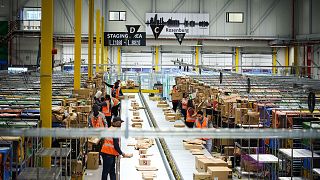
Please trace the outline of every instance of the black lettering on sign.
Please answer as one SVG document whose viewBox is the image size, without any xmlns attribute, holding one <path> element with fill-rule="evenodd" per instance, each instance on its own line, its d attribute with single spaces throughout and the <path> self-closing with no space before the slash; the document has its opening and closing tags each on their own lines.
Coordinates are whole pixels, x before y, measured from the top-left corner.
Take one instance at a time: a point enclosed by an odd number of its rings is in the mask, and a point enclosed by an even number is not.
<svg viewBox="0 0 320 180">
<path fill-rule="evenodd" d="M 179 43 L 181 45 L 186 33 L 174 33 L 177 39 L 177 40 Z"/>
</svg>

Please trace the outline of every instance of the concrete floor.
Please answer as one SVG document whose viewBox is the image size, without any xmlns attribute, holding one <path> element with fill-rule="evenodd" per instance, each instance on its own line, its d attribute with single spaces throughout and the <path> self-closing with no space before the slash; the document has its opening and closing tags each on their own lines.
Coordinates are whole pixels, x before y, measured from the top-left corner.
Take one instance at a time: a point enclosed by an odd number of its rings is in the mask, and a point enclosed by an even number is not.
<svg viewBox="0 0 320 180">
<path fill-rule="evenodd" d="M 97 170 L 88 170 L 88 168 L 85 172 L 84 180 L 94 180 L 92 179 L 96 180 L 100 180 L 101 178 L 102 170 L 102 166 L 101 164 Z"/>
</svg>

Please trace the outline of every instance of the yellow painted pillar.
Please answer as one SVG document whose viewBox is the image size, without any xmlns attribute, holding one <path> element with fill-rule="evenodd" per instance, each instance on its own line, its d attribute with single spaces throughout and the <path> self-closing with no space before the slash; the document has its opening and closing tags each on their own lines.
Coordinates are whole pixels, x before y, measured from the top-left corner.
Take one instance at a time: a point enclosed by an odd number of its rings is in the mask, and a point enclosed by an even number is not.
<svg viewBox="0 0 320 180">
<path fill-rule="evenodd" d="M 289 63 L 289 47 L 286 47 L 285 50 L 285 69 L 286 75 L 289 71 L 289 67 L 288 69 Z"/>
<path fill-rule="evenodd" d="M 195 48 L 195 61 L 196 71 L 199 72 L 199 67 L 198 69 L 199 61 L 199 48 L 197 45 Z"/>
<path fill-rule="evenodd" d="M 51 111 L 52 107 L 52 59 L 53 37 L 53 0 L 42 0 L 42 6 L 41 37 L 41 53 L 40 76 L 40 118 L 42 122 L 42 128 L 52 128 L 52 115 Z M 43 146 L 46 148 L 51 148 L 52 141 L 51 137 L 44 137 L 43 140 Z M 43 166 L 49 168 L 51 167 L 51 157 L 44 157 L 43 162 Z"/>
<path fill-rule="evenodd" d="M 277 49 L 275 48 L 273 48 L 272 61 L 272 71 L 273 75 L 277 74 L 277 67 L 276 69 L 277 61 Z"/>
<path fill-rule="evenodd" d="M 105 66 L 105 71 L 108 71 L 108 67 L 110 66 L 107 66 L 109 62 L 108 61 L 108 46 L 105 46 L 104 51 L 105 49 L 104 55 L 105 53 L 105 59 L 104 60 L 105 64 L 104 68 Z"/>
<path fill-rule="evenodd" d="M 117 63 L 118 71 L 118 75 L 120 75 L 121 71 L 121 47 L 118 47 L 117 50 Z"/>
<path fill-rule="evenodd" d="M 96 13 L 96 72 L 99 72 L 100 70 L 100 39 L 101 35 L 100 28 L 100 21 L 101 23 L 100 16 L 100 10 L 97 10 Z"/>
<path fill-rule="evenodd" d="M 100 71 L 105 71 L 105 67 L 104 60 L 105 56 L 104 58 L 104 18 L 102 15 L 101 20 L 101 63 L 99 63 L 103 66 L 100 68 Z"/>
<path fill-rule="evenodd" d="M 296 45 L 294 48 L 294 66 L 296 73 L 295 75 L 298 76 L 300 75 L 298 59 L 298 48 Z"/>
<path fill-rule="evenodd" d="M 82 6 L 82 1 L 76 0 L 74 0 L 75 6 L 75 10 L 74 15 L 75 13 L 75 38 L 74 59 L 74 88 L 75 90 L 79 90 L 81 85 L 81 32 Z"/>
<path fill-rule="evenodd" d="M 89 15 L 88 34 L 88 80 L 92 80 L 93 68 L 93 41 L 94 23 L 94 19 L 93 21 L 94 15 L 94 0 L 89 0 Z"/>
<path fill-rule="evenodd" d="M 158 72 L 159 70 L 159 46 L 156 46 L 155 49 L 155 72 Z"/>
<path fill-rule="evenodd" d="M 237 74 L 239 71 L 239 49 L 237 46 L 236 48 L 235 51 L 236 49 L 235 56 L 235 70 Z"/>
</svg>

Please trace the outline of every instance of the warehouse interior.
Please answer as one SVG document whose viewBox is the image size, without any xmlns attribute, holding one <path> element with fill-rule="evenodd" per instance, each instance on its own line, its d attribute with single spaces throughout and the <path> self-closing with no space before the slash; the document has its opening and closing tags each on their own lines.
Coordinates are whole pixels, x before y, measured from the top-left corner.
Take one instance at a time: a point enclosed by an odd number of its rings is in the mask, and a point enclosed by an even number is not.
<svg viewBox="0 0 320 180">
<path fill-rule="evenodd" d="M 0 0 L 0 180 L 70 179 L 75 180 L 99 179 L 122 180 L 132 179 L 155 180 L 224 180 L 228 179 L 313 180 L 320 179 L 320 10 L 320 0 Z"/>
</svg>

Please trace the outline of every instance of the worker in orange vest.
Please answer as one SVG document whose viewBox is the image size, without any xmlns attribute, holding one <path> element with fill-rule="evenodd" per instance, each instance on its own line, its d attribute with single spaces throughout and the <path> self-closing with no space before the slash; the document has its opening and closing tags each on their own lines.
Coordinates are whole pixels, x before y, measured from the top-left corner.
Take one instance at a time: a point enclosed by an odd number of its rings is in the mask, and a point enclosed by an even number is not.
<svg viewBox="0 0 320 180">
<path fill-rule="evenodd" d="M 189 98 L 187 105 L 186 119 L 186 123 L 185 121 L 187 127 L 192 128 L 194 127 L 194 124 L 196 120 L 196 115 L 195 110 L 193 105 L 193 101 L 190 99 Z"/>
<path fill-rule="evenodd" d="M 120 109 L 121 105 L 121 103 L 119 99 L 112 97 L 111 98 L 111 102 L 113 103 L 112 110 L 111 108 L 112 115 L 113 117 L 117 117 L 119 114 Z"/>
<path fill-rule="evenodd" d="M 110 175 L 110 180 L 116 180 L 115 167 L 116 157 L 120 155 L 122 155 L 124 157 L 129 157 L 129 156 L 121 151 L 120 144 L 120 138 L 105 138 L 101 150 L 101 155 L 103 159 L 103 165 L 102 176 L 102 180 L 106 180 L 108 179 L 108 175 Z M 111 127 L 108 129 L 121 128 L 121 123 L 123 122 L 120 117 L 115 117 L 114 119 L 113 117 L 112 127 Z"/>
<path fill-rule="evenodd" d="M 188 107 L 187 104 L 188 106 L 188 101 L 187 94 L 185 93 L 183 93 L 183 99 L 181 101 L 181 112 L 184 118 L 185 121 L 186 119 L 186 115 Z"/>
<path fill-rule="evenodd" d="M 94 104 L 92 108 L 92 111 L 89 117 L 89 127 L 98 128 L 108 127 L 107 122 L 105 118 L 105 115 L 103 113 L 99 112 L 99 108 L 100 109 L 98 105 L 96 104 Z"/>
<path fill-rule="evenodd" d="M 120 80 L 118 80 L 118 81 L 114 83 L 114 85 L 109 84 L 105 82 L 104 82 L 110 89 L 111 87 L 111 96 L 120 100 L 121 96 L 123 96 L 123 95 L 120 85 Z"/>
<path fill-rule="evenodd" d="M 99 112 L 100 107 L 96 104 L 94 104 L 92 108 L 92 111 L 90 115 L 89 114 L 88 124 L 89 122 L 89 127 L 94 128 L 107 128 L 108 126 L 107 122 L 103 113 Z M 92 149 L 95 152 L 99 152 L 101 148 L 102 143 L 100 140 L 97 144 L 93 144 Z M 101 164 L 101 160 L 99 155 L 99 164 Z"/>
<path fill-rule="evenodd" d="M 202 111 L 198 111 L 197 114 L 197 118 L 195 122 L 194 127 L 197 128 L 203 129 L 204 128 L 213 128 L 212 123 L 205 117 L 204 116 Z M 206 141 L 205 147 L 208 151 L 210 154 L 212 151 L 212 139 L 208 138 L 200 138 L 205 141 Z"/>
</svg>

